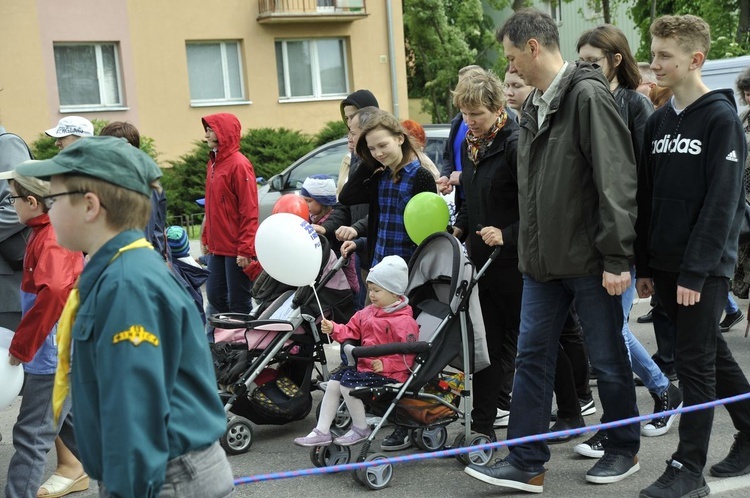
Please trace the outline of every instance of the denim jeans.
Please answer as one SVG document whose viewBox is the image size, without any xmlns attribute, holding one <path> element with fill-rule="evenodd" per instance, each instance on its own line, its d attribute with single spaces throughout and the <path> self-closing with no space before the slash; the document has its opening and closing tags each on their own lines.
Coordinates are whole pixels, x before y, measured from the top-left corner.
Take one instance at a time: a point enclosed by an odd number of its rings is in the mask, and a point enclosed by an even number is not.
<svg viewBox="0 0 750 498">
<path fill-rule="evenodd" d="M 508 431 L 508 439 L 546 433 L 549 427 L 555 370 L 559 338 L 571 304 L 575 301 L 592 367 L 596 374 L 603 411 L 602 422 L 609 422 L 637 416 L 638 412 L 631 367 L 622 333 L 623 315 L 620 296 L 610 296 L 602 286 L 602 276 L 590 276 L 540 282 L 524 274 L 521 320 L 515 378 Z M 507 460 L 517 468 L 527 471 L 539 472 L 551 456 L 546 441 L 523 443 L 512 448 Z M 634 423 L 609 430 L 608 452 L 629 456 L 637 454 L 640 441 L 639 424 Z"/>
<path fill-rule="evenodd" d="M 15 451 L 8 467 L 8 479 L 4 494 L 8 498 L 33 498 L 37 496 L 37 492 L 42 483 L 47 461 L 47 455 L 52 446 L 58 433 L 68 449 L 77 455 L 77 447 L 74 435 L 72 415 L 70 415 L 71 401 L 69 396 L 65 401 L 58 426 L 52 425 L 52 394 L 54 382 L 54 374 L 39 375 L 26 373 L 22 394 L 22 400 L 17 420 L 13 428 L 13 443 Z M 8 361 L 4 358 L 0 361 Z"/>
<path fill-rule="evenodd" d="M 727 297 L 727 301 L 725 306 L 724 311 L 727 314 L 733 314 L 738 312 L 739 310 L 738 304 L 736 302 L 733 298 L 730 292 Z"/>
<path fill-rule="evenodd" d="M 252 308 L 251 301 L 253 283 L 237 264 L 236 257 L 212 255 L 208 260 L 208 268 L 210 272 L 206 285 L 206 293 L 209 303 L 217 313 L 242 313 L 249 314 Z"/>
<path fill-rule="evenodd" d="M 628 324 L 628 318 L 635 295 L 635 269 L 631 267 L 631 273 L 632 281 L 629 287 L 622 295 L 623 316 L 624 316 L 622 331 L 630 357 L 633 372 L 641 379 L 649 391 L 659 395 L 663 393 L 669 386 L 669 380 L 660 369 L 645 349 L 632 333 Z"/>
<path fill-rule="evenodd" d="M 217 442 L 203 449 L 192 451 L 167 462 L 165 480 L 158 497 L 163 498 L 223 498 L 233 495 L 233 474 L 229 463 L 223 450 Z M 111 496 L 102 482 L 99 481 L 99 498 L 110 498 Z"/>
<path fill-rule="evenodd" d="M 653 270 L 654 284 L 665 310 L 676 327 L 675 367 L 683 389 L 684 407 L 749 392 L 750 386 L 743 372 L 733 357 L 719 329 L 719 321 L 727 299 L 729 280 L 722 277 L 707 277 L 701 291 L 700 301 L 691 306 L 678 305 L 676 295 L 678 274 Z M 701 472 L 706 464 L 707 452 L 713 422 L 714 408 L 681 414 L 679 425 L 679 445 L 672 457 L 693 472 Z M 750 434 L 750 400 L 725 405 L 735 428 L 743 433 Z"/>
</svg>

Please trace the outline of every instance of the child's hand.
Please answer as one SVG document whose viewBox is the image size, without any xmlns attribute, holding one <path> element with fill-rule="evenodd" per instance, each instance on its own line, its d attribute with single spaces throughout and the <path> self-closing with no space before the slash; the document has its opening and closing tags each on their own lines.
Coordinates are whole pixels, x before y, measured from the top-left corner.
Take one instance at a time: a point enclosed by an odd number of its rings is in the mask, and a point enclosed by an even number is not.
<svg viewBox="0 0 750 498">
<path fill-rule="evenodd" d="M 11 354 L 9 354 L 9 361 L 10 365 L 15 366 L 19 365 L 23 362 L 20 359 Z"/>
<path fill-rule="evenodd" d="M 376 359 L 371 362 L 371 367 L 374 373 L 379 373 L 383 371 L 383 364 L 382 360 Z"/>
<path fill-rule="evenodd" d="M 324 318 L 322 318 L 321 325 L 321 330 L 324 334 L 328 334 L 327 335 L 331 333 L 333 328 L 333 322 Z"/>
</svg>

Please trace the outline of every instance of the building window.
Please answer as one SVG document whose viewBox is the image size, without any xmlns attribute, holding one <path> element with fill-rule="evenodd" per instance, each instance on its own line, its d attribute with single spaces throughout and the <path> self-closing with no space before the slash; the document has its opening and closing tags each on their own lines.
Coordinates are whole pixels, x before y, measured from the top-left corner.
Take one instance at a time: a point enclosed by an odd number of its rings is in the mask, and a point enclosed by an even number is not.
<svg viewBox="0 0 750 498">
<path fill-rule="evenodd" d="M 345 44 L 343 39 L 317 39 L 315 40 L 284 40 L 275 42 L 279 91 L 280 100 L 334 98 L 345 97 L 348 93 L 348 74 Z"/>
<path fill-rule="evenodd" d="M 550 15 L 557 25 L 562 25 L 562 0 L 549 0 Z"/>
<path fill-rule="evenodd" d="M 101 108 L 121 107 L 123 103 L 118 51 L 118 47 L 116 43 L 62 44 L 55 43 L 54 48 L 54 54 L 60 105 L 62 110 L 73 110 L 81 108 Z"/>
<path fill-rule="evenodd" d="M 187 60 L 191 103 L 195 104 L 217 102 L 245 101 L 240 44 L 238 41 L 222 41 L 224 42 L 192 43 L 187 43 Z"/>
</svg>

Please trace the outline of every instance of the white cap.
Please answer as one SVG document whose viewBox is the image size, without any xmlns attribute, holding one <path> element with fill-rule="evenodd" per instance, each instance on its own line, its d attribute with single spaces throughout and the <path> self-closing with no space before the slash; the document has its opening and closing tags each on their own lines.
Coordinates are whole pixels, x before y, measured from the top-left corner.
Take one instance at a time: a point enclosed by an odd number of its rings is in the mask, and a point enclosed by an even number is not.
<svg viewBox="0 0 750 498">
<path fill-rule="evenodd" d="M 383 258 L 378 264 L 371 268 L 369 272 L 366 280 L 375 284 L 387 291 L 400 296 L 404 295 L 408 282 L 408 267 L 404 259 L 399 256 L 391 255 Z"/>
<path fill-rule="evenodd" d="M 55 138 L 59 138 L 71 135 L 75 135 L 81 137 L 87 137 L 94 136 L 94 126 L 88 119 L 78 116 L 70 116 L 60 119 L 56 127 L 45 131 L 46 134 Z"/>
</svg>

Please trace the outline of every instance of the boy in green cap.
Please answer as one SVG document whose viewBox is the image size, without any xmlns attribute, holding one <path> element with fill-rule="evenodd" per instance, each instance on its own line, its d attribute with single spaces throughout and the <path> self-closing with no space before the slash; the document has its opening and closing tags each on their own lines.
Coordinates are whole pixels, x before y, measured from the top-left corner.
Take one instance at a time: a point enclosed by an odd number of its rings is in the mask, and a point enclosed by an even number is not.
<svg viewBox="0 0 750 498">
<path fill-rule="evenodd" d="M 146 154 L 115 137 L 92 137 L 75 142 L 52 159 L 19 166 L 19 174 L 50 180 L 50 194 L 43 198 L 61 246 L 89 254 L 89 260 L 62 313 L 58 329 L 58 363 L 53 400 L 54 410 L 67 393 L 71 346 L 75 352 L 70 370 L 78 449 L 87 474 L 99 481 L 100 497 L 157 497 L 163 488 L 181 497 L 225 497 L 233 492 L 232 470 L 217 440 L 225 431 L 226 418 L 213 381 L 214 375 L 202 323 L 195 305 L 142 234 L 148 220 L 152 185 L 162 173 Z"/>
</svg>

